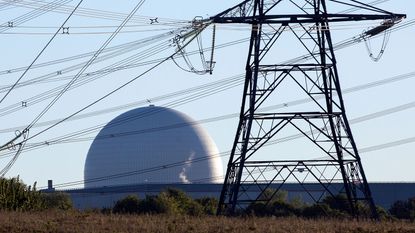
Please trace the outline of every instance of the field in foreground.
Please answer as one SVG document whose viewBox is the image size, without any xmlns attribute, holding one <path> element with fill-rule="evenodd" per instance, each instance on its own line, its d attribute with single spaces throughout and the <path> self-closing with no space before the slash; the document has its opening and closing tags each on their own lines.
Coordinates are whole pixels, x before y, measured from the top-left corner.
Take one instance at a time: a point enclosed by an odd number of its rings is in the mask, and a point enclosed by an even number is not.
<svg viewBox="0 0 415 233">
<path fill-rule="evenodd" d="M 399 221 L 389 222 L 378 222 L 362 221 L 362 222 L 339 220 L 309 220 L 297 218 L 241 218 L 207 217 L 171 216 L 159 215 L 154 216 L 112 215 L 104 215 L 95 213 L 69 212 L 43 212 L 29 213 L 7 212 L 0 212 L 0 232 L 36 232 L 40 233 L 53 232 L 159 232 L 262 232 L 331 232 L 398 232 L 402 233 L 409 232 L 415 232 L 415 224 L 413 223 Z"/>
</svg>

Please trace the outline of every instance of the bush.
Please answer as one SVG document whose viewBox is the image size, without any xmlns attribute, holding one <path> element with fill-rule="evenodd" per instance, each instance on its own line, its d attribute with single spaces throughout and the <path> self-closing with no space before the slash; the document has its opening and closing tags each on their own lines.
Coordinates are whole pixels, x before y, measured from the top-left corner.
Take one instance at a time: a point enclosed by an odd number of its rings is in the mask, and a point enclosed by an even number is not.
<svg viewBox="0 0 415 233">
<path fill-rule="evenodd" d="M 36 183 L 32 187 L 25 185 L 18 177 L 16 178 L 8 179 L 4 178 L 0 178 L 0 210 L 24 211 L 35 210 L 40 210 L 44 208 L 43 203 L 40 192 L 36 191 Z"/>
<path fill-rule="evenodd" d="M 272 212 L 273 216 L 279 217 L 296 216 L 300 215 L 301 211 L 302 213 L 301 209 L 299 209 L 295 208 L 292 204 L 284 202 L 278 201 L 273 203 L 272 204 Z"/>
<path fill-rule="evenodd" d="M 301 216 L 309 218 L 323 218 L 321 217 L 345 218 L 350 217 L 350 209 L 349 204 L 345 195 L 341 194 L 334 196 L 327 196 L 319 203 L 310 206 L 305 204 L 299 197 L 288 201 L 286 191 L 277 191 L 270 189 L 266 189 L 258 199 L 260 201 L 250 204 L 245 211 L 249 214 L 257 216 L 274 216 L 278 217 Z"/>
<path fill-rule="evenodd" d="M 258 199 L 258 200 L 263 201 L 269 201 L 269 203 L 276 202 L 286 202 L 287 200 L 288 192 L 284 190 L 279 190 L 277 191 L 273 189 L 269 188 L 268 188 L 264 190 L 264 191 L 260 196 Z"/>
<path fill-rule="evenodd" d="M 216 215 L 218 205 L 218 201 L 216 198 L 208 197 L 203 197 L 205 198 L 196 199 L 195 201 L 201 205 L 203 209 L 204 214 L 209 215 Z"/>
<path fill-rule="evenodd" d="M 250 215 L 261 217 L 270 216 L 272 216 L 272 209 L 270 205 L 268 205 L 264 202 L 254 202 L 256 203 L 252 203 L 247 207 L 246 212 L 247 213 Z"/>
<path fill-rule="evenodd" d="M 140 202 L 137 196 L 135 195 L 130 195 L 126 197 L 116 202 L 116 203 L 113 208 L 113 213 L 128 214 L 140 213 L 139 212 L 139 204 Z"/>
<path fill-rule="evenodd" d="M 273 189 L 266 189 L 259 197 L 257 202 L 251 204 L 246 208 L 246 213 L 257 216 L 273 216 L 280 217 L 297 216 L 301 213 L 301 209 L 304 203 L 299 203 L 301 199 L 296 199 L 292 204 L 287 201 L 288 192 L 281 190 L 277 191 Z"/>
<path fill-rule="evenodd" d="M 265 202 L 258 202 L 250 204 L 247 208 L 246 212 L 251 215 L 263 217 L 268 216 L 285 217 L 294 216 L 298 216 L 301 214 L 302 210 L 301 208 L 297 208 L 292 205 L 292 204 L 282 201 L 275 201 L 269 204 Z"/>
<path fill-rule="evenodd" d="M 391 220 L 392 218 L 392 216 L 388 213 L 389 212 L 382 207 L 378 206 L 376 206 L 377 214 L 378 212 L 379 219 L 383 221 L 384 220 Z"/>
<path fill-rule="evenodd" d="M 197 202 L 190 197 L 186 195 L 183 191 L 176 189 L 169 188 L 158 195 L 158 198 L 160 203 L 164 203 L 164 206 L 168 207 L 167 212 L 165 213 L 174 214 L 185 214 L 195 216 L 199 216 L 203 214 L 203 207 Z"/>
<path fill-rule="evenodd" d="M 68 210 L 73 208 L 72 201 L 69 195 L 65 193 L 61 192 L 54 192 L 50 193 L 42 193 L 41 195 L 43 203 L 45 208 L 50 209 Z"/>
<path fill-rule="evenodd" d="M 389 210 L 390 214 L 394 217 L 398 218 L 399 219 L 408 219 L 412 221 L 414 221 L 415 219 L 415 197 L 412 197 L 405 201 L 400 201 L 402 200 L 397 201 L 393 204 Z"/>
<path fill-rule="evenodd" d="M 115 205 L 113 209 L 113 213 L 126 213 L 131 214 L 135 213 L 142 214 L 158 214 L 181 215 L 185 215 L 198 216 L 203 215 L 205 211 L 211 214 L 215 211 L 212 206 L 212 203 L 217 203 L 212 200 L 206 199 L 200 200 L 208 204 L 205 209 L 200 202 L 194 200 L 188 196 L 182 191 L 175 189 L 169 188 L 158 195 L 152 196 L 147 195 L 145 199 L 140 200 L 135 196 L 128 196 L 125 198 L 118 201 Z"/>
<path fill-rule="evenodd" d="M 336 209 L 332 209 L 327 203 L 316 203 L 316 204 L 309 206 L 305 207 L 302 212 L 302 216 L 308 218 L 345 218 L 351 216 L 346 213 L 342 211 Z"/>
<path fill-rule="evenodd" d="M 347 197 L 345 194 L 339 194 L 335 196 L 334 197 L 330 195 L 329 195 L 324 198 L 322 202 L 323 203 L 327 204 L 332 210 L 336 210 L 345 214 L 350 214 L 351 212 L 351 211 Z"/>
<path fill-rule="evenodd" d="M 185 214 L 193 216 L 198 216 L 203 215 L 204 211 L 202 205 L 187 195 L 182 191 L 177 189 L 168 189 L 166 192 L 168 196 L 172 198 L 177 204 L 182 213 Z"/>
<path fill-rule="evenodd" d="M 167 207 L 161 203 L 160 202 L 157 197 L 158 196 L 151 196 L 147 195 L 145 199 L 141 201 L 140 202 L 138 207 L 139 211 L 139 213 L 151 214 L 155 214 L 164 213 L 167 211 L 168 207 Z"/>
</svg>

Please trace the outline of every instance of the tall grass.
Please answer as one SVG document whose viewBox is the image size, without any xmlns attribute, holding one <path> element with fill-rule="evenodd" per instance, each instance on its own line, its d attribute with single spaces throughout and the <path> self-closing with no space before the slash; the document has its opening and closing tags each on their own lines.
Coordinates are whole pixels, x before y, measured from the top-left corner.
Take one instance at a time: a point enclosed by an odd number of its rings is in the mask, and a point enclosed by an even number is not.
<svg viewBox="0 0 415 233">
<path fill-rule="evenodd" d="M 311 220 L 300 218 L 259 218 L 255 217 L 243 218 L 213 217 L 215 216 L 194 217 L 171 215 L 104 215 L 99 213 L 70 211 L 44 211 L 42 212 L 0 212 L 0 232 L 10 233 L 17 232 L 36 232 L 40 233 L 53 232 L 82 232 L 86 233 L 93 232 L 167 232 L 199 232 L 210 233 L 216 232 L 220 233 L 237 232 L 294 232 L 319 232 L 323 233 L 342 232 L 348 233 L 357 232 L 397 232 L 404 233 L 415 232 L 415 224 L 403 221 L 390 221 L 380 222 L 345 220 L 335 220 L 331 219 Z"/>
</svg>

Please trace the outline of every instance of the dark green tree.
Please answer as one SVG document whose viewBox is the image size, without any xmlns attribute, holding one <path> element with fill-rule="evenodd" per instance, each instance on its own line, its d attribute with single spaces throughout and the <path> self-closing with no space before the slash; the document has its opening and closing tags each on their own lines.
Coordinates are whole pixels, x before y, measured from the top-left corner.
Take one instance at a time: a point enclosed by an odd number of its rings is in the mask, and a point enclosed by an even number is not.
<svg viewBox="0 0 415 233">
<path fill-rule="evenodd" d="M 202 197 L 204 198 L 195 199 L 195 201 L 201 205 L 203 209 L 203 212 L 208 215 L 215 215 L 217 210 L 218 202 L 219 201 L 215 198 L 209 197 Z"/>
<path fill-rule="evenodd" d="M 73 208 L 72 200 L 68 194 L 63 192 L 53 192 L 51 193 L 42 193 L 41 196 L 43 203 L 45 208 L 50 209 L 69 210 Z"/>
<path fill-rule="evenodd" d="M 288 202 L 288 192 L 281 190 L 277 191 L 273 189 L 266 189 L 260 196 L 257 202 L 250 204 L 245 211 L 249 214 L 257 216 L 275 216 L 280 217 L 293 216 L 298 216 L 301 212 L 301 208 L 297 208 L 292 204 Z M 302 204 L 296 203 L 296 205 L 302 206 Z"/>
<path fill-rule="evenodd" d="M 116 202 L 116 203 L 113 208 L 113 213 L 122 214 L 135 214 L 139 213 L 139 208 L 140 202 L 138 196 L 134 195 L 129 195 L 122 199 Z"/>
<path fill-rule="evenodd" d="M 404 201 L 399 200 L 392 204 L 392 205 L 389 210 L 389 212 L 392 216 L 397 218 L 400 219 L 408 219 L 412 221 L 414 221 L 415 219 L 415 196 Z"/>
<path fill-rule="evenodd" d="M 144 200 L 140 201 L 138 208 L 140 213 L 145 214 L 161 214 L 182 215 L 186 215 L 199 216 L 204 214 L 204 210 L 202 205 L 188 196 L 182 191 L 177 189 L 169 188 L 154 196 L 147 196 Z"/>
</svg>

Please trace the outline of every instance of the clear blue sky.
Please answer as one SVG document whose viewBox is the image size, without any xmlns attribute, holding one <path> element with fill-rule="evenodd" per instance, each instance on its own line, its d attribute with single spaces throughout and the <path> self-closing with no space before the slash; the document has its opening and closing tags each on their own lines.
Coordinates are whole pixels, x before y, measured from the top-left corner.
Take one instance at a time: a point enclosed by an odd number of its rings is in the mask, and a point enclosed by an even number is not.
<svg viewBox="0 0 415 233">
<path fill-rule="evenodd" d="M 85 112 L 91 112 L 138 101 L 149 99 L 176 91 L 214 82 L 221 79 L 243 73 L 247 51 L 247 42 L 215 51 L 216 68 L 213 75 L 200 76 L 184 72 L 170 62 L 140 79 L 108 99 Z M 383 58 L 378 62 L 372 62 L 368 56 L 363 42 L 336 52 L 341 81 L 344 89 L 415 71 L 413 60 L 415 53 L 415 26 L 393 32 Z M 7 176 L 19 176 L 28 184 L 38 181 L 39 186 L 45 186 L 48 179 L 53 179 L 55 183 L 61 183 L 82 180 L 85 157 L 91 141 L 61 144 L 23 152 Z M 4 32 L 0 36 L 1 60 L 0 71 L 29 65 L 67 15 L 56 13 L 48 13 Z M 119 25 L 120 21 L 74 16 L 68 23 L 70 35 L 60 34 L 41 57 L 38 63 L 74 55 L 98 49 L 110 34 L 96 34 L 96 32 L 111 32 L 115 28 L 75 28 L 79 26 L 110 26 Z M 350 120 L 415 101 L 414 95 L 415 77 L 381 86 L 345 94 L 346 107 Z M 415 142 L 399 146 L 360 154 L 369 181 L 396 181 L 415 182 L 415 175 L 413 171 Z M 353 133 L 359 148 L 366 148 L 408 138 L 415 137 L 413 119 L 415 108 L 409 109 L 360 123 L 352 124 Z M 113 73 L 104 78 L 69 92 L 39 122 L 61 118 L 79 109 L 119 85 L 144 71 L 147 67 L 142 67 Z M 239 2 L 237 1 L 222 1 L 180 0 L 176 1 L 148 0 L 139 10 L 137 15 L 159 18 L 162 23 L 168 19 L 183 20 L 191 20 L 196 16 L 207 18 Z M 242 86 L 240 85 L 231 89 L 175 108 L 198 120 L 239 112 Z M 33 140 L 33 142 L 44 142 L 61 135 L 109 121 L 128 109 L 124 109 L 85 119 L 68 122 Z M 238 118 L 202 124 L 214 139 L 220 151 L 227 151 L 231 148 Z M 45 105 L 47 101 L 1 117 L 0 130 L 28 124 Z M 49 82 L 16 89 L 5 102 L 0 105 L 0 110 L 14 103 L 19 103 L 26 98 L 65 83 L 66 82 Z M 109 1 L 85 0 L 81 7 L 115 12 L 128 13 L 138 1 Z M 145 17 L 141 24 L 148 25 L 137 27 L 138 22 L 131 22 L 126 30 L 135 30 L 135 33 L 121 33 L 109 46 L 117 45 L 164 32 L 162 31 L 147 32 L 149 19 Z M 217 44 L 228 42 L 248 37 L 250 31 L 245 27 L 234 27 L 218 26 L 217 35 Z M 404 13 L 408 15 L 406 22 L 415 18 L 415 2 L 406 0 L 389 0 L 377 6 L 398 13 Z M 334 42 L 360 34 L 366 28 L 372 26 L 367 23 L 361 25 L 333 31 Z M 1 7 L 0 22 L 8 22 L 31 10 L 23 7 Z M 23 82 L 50 72 L 54 72 L 77 62 L 69 62 L 62 65 L 51 66 L 30 71 Z M 10 84 L 20 76 L 21 72 L 0 76 L 1 86 Z M 211 29 L 209 28 L 203 35 L 205 47 L 210 47 Z M 92 71 L 120 60 L 121 58 L 114 59 L 92 67 L 87 71 Z M 0 142 L 4 142 L 13 136 L 14 132 L 0 133 Z M 378 38 L 372 41 L 375 50 L 380 47 L 383 38 Z M 167 52 L 156 55 L 151 58 L 160 58 L 175 50 L 171 48 Z M 11 157 L 2 157 L 0 161 L 0 165 L 5 165 Z M 152 102 L 157 105 L 167 105 L 170 100 Z M 292 58 L 289 53 L 284 53 L 283 60 Z M 34 128 L 30 134 L 34 134 L 42 128 Z M 193 59 L 195 66 L 199 66 L 199 60 Z M 335 12 L 343 9 L 330 9 Z M 168 26 L 159 26 L 164 30 Z M 228 158 L 223 158 L 225 164 Z M 93 136 L 97 133 L 85 136 Z"/>
</svg>

